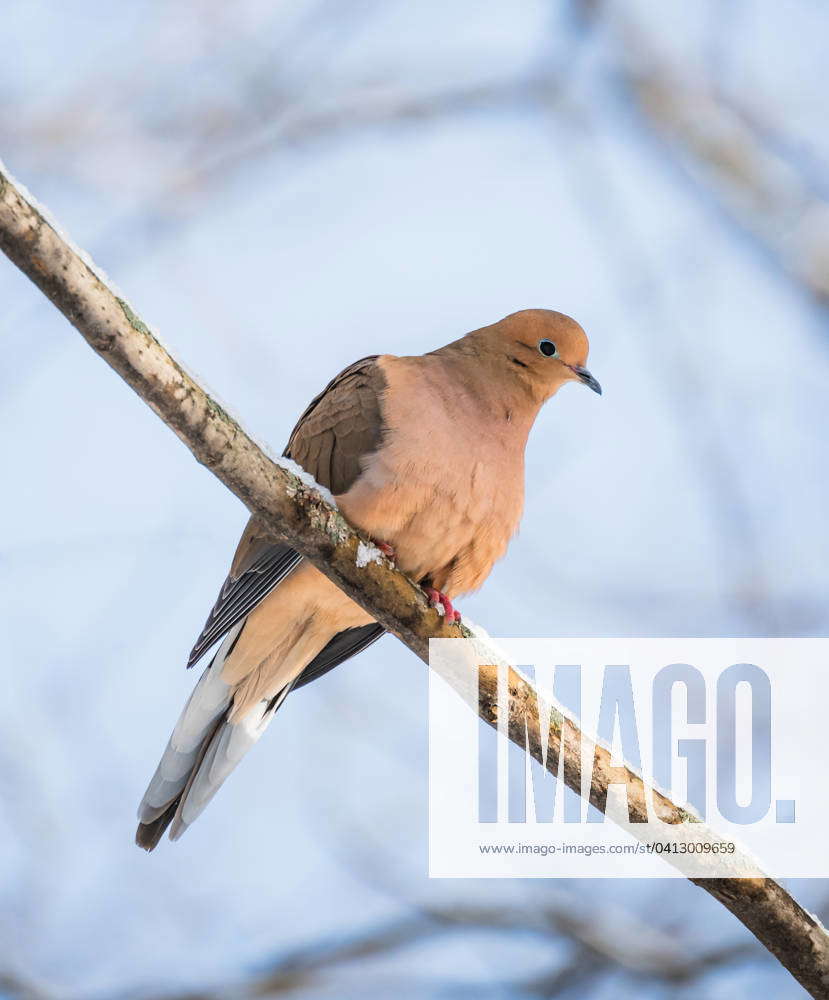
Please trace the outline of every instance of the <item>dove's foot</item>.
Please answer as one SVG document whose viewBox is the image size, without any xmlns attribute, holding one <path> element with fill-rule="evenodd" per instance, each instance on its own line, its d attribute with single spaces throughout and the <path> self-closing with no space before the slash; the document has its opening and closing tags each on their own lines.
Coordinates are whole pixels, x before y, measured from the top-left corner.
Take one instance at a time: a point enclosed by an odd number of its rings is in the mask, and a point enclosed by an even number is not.
<svg viewBox="0 0 829 1000">
<path fill-rule="evenodd" d="M 394 562 L 395 558 L 395 549 L 386 542 L 378 541 L 374 544 L 390 561 Z"/>
<path fill-rule="evenodd" d="M 443 607 L 443 614 L 447 622 L 451 623 L 461 622 L 461 615 L 459 611 L 453 607 L 451 600 L 444 594 L 438 590 L 429 586 L 423 587 L 425 595 L 434 608 Z"/>
</svg>

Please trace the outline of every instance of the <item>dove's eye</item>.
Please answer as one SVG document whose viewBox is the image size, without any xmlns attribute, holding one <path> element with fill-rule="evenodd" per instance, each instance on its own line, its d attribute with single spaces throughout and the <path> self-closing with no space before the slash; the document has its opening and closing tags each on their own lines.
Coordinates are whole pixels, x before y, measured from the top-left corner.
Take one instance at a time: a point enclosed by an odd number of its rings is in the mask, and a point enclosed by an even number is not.
<svg viewBox="0 0 829 1000">
<path fill-rule="evenodd" d="M 556 346 L 553 342 L 548 339 L 543 339 L 539 342 L 538 347 L 539 351 L 546 357 L 558 357 L 558 352 Z"/>
</svg>

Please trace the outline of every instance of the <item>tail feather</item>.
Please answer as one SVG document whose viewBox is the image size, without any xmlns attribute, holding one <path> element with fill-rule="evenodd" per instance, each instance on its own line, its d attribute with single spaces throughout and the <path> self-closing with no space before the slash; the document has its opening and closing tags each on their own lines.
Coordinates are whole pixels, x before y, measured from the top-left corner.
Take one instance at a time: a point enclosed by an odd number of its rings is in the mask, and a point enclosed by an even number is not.
<svg viewBox="0 0 829 1000">
<path fill-rule="evenodd" d="M 136 844 L 149 852 L 155 848 L 161 839 L 165 831 L 172 820 L 180 798 L 176 798 L 155 820 L 147 822 L 140 822 L 136 832 Z"/>
<path fill-rule="evenodd" d="M 222 668 L 242 628 L 241 622 L 228 635 L 199 681 L 184 709 L 139 807 L 136 843 L 150 852 L 157 845 L 169 826 L 171 840 L 177 840 L 200 814 L 248 750 L 257 742 L 293 685 L 289 683 L 273 698 L 260 701 L 240 719 L 229 721 L 232 698 L 231 687 L 220 678 Z"/>
<path fill-rule="evenodd" d="M 198 817 L 239 762 L 263 734 L 293 685 L 289 682 L 275 698 L 261 701 L 241 719 L 232 723 L 225 719 L 220 722 L 210 740 L 202 758 L 193 770 L 187 786 L 182 794 L 172 822 L 170 840 L 178 840 L 186 830 Z"/>
<path fill-rule="evenodd" d="M 223 664 L 243 627 L 241 623 L 230 632 L 201 676 L 182 712 L 138 809 L 139 826 L 136 835 L 136 842 L 150 851 L 157 844 L 168 824 L 172 821 L 175 810 L 194 772 L 197 768 L 217 727 L 226 715 L 231 701 L 231 687 L 220 677 Z"/>
</svg>

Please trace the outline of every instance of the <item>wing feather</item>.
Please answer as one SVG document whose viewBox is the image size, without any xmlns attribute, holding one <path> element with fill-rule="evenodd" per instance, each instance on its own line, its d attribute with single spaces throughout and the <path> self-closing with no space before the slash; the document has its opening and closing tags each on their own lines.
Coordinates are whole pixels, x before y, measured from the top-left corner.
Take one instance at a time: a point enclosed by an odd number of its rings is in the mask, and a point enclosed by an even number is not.
<svg viewBox="0 0 829 1000">
<path fill-rule="evenodd" d="M 294 690 L 320 677 L 351 657 L 362 651 L 383 636 L 386 630 L 376 622 L 344 630 L 333 637 L 314 659 L 305 668 L 293 684 Z"/>
<path fill-rule="evenodd" d="M 250 613 L 301 561 L 302 556 L 286 544 L 269 545 L 239 576 L 228 575 L 219 596 L 189 656 L 188 667 L 193 666 L 213 644 Z"/>
<path fill-rule="evenodd" d="M 380 447 L 383 431 L 381 397 L 385 387 L 385 378 L 376 363 L 377 356 L 369 356 L 354 363 L 337 375 L 320 394 L 311 401 L 292 431 L 283 455 L 296 461 L 322 485 L 336 495 L 345 492 L 361 473 L 363 458 Z M 231 629 L 241 621 L 291 573 L 302 560 L 301 555 L 287 545 L 268 541 L 266 533 L 255 517 L 251 518 L 238 546 L 230 572 L 189 656 L 188 667 L 192 666 Z M 331 664 L 315 671 L 318 676 L 365 647 L 357 641 L 354 651 L 341 656 L 339 651 L 349 647 L 341 642 L 337 647 L 338 660 L 332 662 L 328 646 L 315 658 Z"/>
</svg>

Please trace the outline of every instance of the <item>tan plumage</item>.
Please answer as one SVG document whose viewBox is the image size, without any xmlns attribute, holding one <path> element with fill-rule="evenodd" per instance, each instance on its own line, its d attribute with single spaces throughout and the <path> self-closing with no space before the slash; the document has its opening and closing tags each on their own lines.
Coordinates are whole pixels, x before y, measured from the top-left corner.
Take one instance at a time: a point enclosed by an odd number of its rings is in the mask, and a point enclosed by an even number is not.
<svg viewBox="0 0 829 1000">
<path fill-rule="evenodd" d="M 349 522 L 393 548 L 398 566 L 415 579 L 452 597 L 480 587 L 517 528 L 522 511 L 524 447 L 538 409 L 566 381 L 581 381 L 601 391 L 585 367 L 589 344 L 580 326 L 567 316 L 546 310 L 527 309 L 426 355 L 411 357 L 380 356 L 362 359 L 343 371 L 310 403 L 291 435 L 285 452 L 332 492 Z M 323 575 L 289 548 L 268 543 L 254 518 L 241 538 L 228 578 L 191 657 L 191 664 L 223 635 L 227 635 L 186 706 L 139 810 L 138 844 L 152 850 L 170 821 L 174 839 L 193 821 L 247 749 L 257 740 L 290 689 L 331 668 L 382 634 L 382 629 Z"/>
</svg>

